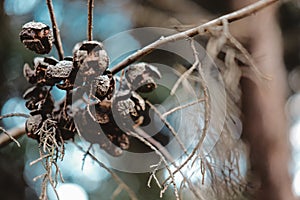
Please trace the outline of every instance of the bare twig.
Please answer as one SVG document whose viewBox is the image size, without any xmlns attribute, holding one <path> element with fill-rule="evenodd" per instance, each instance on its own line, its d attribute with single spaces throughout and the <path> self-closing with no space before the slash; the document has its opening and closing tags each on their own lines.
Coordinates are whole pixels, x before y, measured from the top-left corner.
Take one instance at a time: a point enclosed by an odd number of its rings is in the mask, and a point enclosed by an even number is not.
<svg viewBox="0 0 300 200">
<path fill-rule="evenodd" d="M 161 198 L 163 194 L 166 191 L 170 184 L 173 184 L 174 187 L 176 187 L 175 196 L 176 196 L 178 192 L 178 197 L 180 200 L 179 192 L 175 183 L 175 179 L 172 178 L 173 172 L 170 171 L 169 167 L 166 162 L 168 160 L 172 166 L 173 165 L 177 170 L 178 167 L 174 161 L 172 157 L 165 148 L 165 147 L 155 140 L 147 135 L 143 130 L 138 127 L 134 127 L 136 128 L 134 129 L 136 133 L 132 132 L 127 133 L 134 137 L 135 137 L 153 150 L 154 150 L 157 155 L 161 158 L 159 162 L 155 165 L 150 166 L 151 168 L 155 168 L 152 172 L 149 178 L 147 184 L 149 188 L 150 186 L 151 181 L 154 177 L 155 182 L 161 190 Z M 171 182 L 167 183 L 162 186 L 157 178 L 155 174 L 158 169 L 158 168 L 162 162 L 163 162 L 170 175 L 169 178 L 171 178 Z M 184 181 L 187 182 L 193 194 L 199 199 L 201 199 L 196 191 L 196 190 L 190 180 L 187 179 L 183 173 L 179 170 L 182 176 Z"/>
<path fill-rule="evenodd" d="M 182 74 L 176 82 L 171 90 L 170 95 L 174 95 L 181 82 L 189 77 L 189 76 L 197 67 L 199 63 L 199 61 L 196 62 L 186 71 Z"/>
<path fill-rule="evenodd" d="M 0 147 L 2 147 L 11 142 L 12 140 L 13 142 L 12 138 L 16 139 L 23 135 L 24 133 L 25 135 L 25 127 L 23 126 L 24 127 L 19 127 L 13 128 L 11 129 L 6 131 L 5 134 L 0 134 Z"/>
<path fill-rule="evenodd" d="M 91 103 L 92 93 L 93 85 L 91 85 L 90 88 L 88 99 L 86 103 L 87 105 L 86 104 L 86 109 L 88 113 L 93 120 L 93 121 L 97 122 L 97 120 L 93 114 L 92 114 L 90 109 Z"/>
<path fill-rule="evenodd" d="M 85 161 L 88 155 L 89 154 L 85 153 L 83 157 L 82 162 L 81 170 L 83 171 L 84 167 Z M 90 144 L 86 152 L 88 152 L 90 151 L 93 145 L 94 144 Z"/>
<path fill-rule="evenodd" d="M 122 192 L 123 188 L 119 185 L 114 191 L 111 197 L 112 200 L 115 200 L 120 193 Z"/>
<path fill-rule="evenodd" d="M 147 183 L 147 185 L 150 189 L 151 188 L 151 184 L 153 178 L 154 179 L 158 187 L 161 189 L 162 187 L 157 177 L 156 178 L 156 173 L 158 170 L 163 160 L 161 158 L 160 160 L 157 164 L 150 166 L 150 168 L 154 168 L 154 170 L 152 171 Z"/>
<path fill-rule="evenodd" d="M 155 113 L 157 114 L 164 124 L 170 131 L 175 138 L 178 143 L 180 147 L 184 152 L 187 156 L 187 150 L 184 144 L 181 140 L 179 136 L 178 135 L 178 134 L 171 124 L 165 119 L 155 106 L 151 104 L 152 103 L 147 100 L 146 101 L 146 102 Z"/>
<path fill-rule="evenodd" d="M 180 199 L 177 186 L 176 186 L 174 174 L 173 173 L 168 165 L 168 163 L 165 156 L 154 146 L 148 141 L 144 138 L 143 130 L 139 128 L 137 128 L 136 127 L 135 132 L 130 132 L 129 134 L 134 137 L 138 139 L 153 150 L 160 158 L 164 164 L 168 172 L 171 179 L 171 183 L 173 184 L 174 188 L 174 192 L 176 199 L 177 200 L 179 200 Z M 165 185 L 163 189 L 161 191 L 161 198 L 162 196 L 162 195 L 165 191 L 167 189 L 168 185 L 167 186 Z M 136 132 L 138 133 L 135 133 Z"/>
<path fill-rule="evenodd" d="M 87 37 L 89 41 L 93 40 L 93 32 L 92 34 L 93 26 L 93 12 L 94 4 L 94 0 L 88 0 L 88 22 L 87 33 Z"/>
<path fill-rule="evenodd" d="M 63 60 L 64 56 L 64 52 L 63 49 L 60 35 L 58 26 L 56 20 L 56 19 L 52 2 L 52 0 L 46 0 L 46 1 L 48 8 L 52 24 L 53 33 L 54 41 L 55 39 L 54 43 L 57 49 L 58 55 L 60 60 Z"/>
<path fill-rule="evenodd" d="M 205 101 L 205 99 L 204 98 L 200 98 L 196 100 L 187 104 L 175 107 L 170 110 L 165 112 L 165 113 L 162 114 L 163 119 L 164 118 L 173 113 L 179 110 L 181 110 L 188 107 L 192 106 L 201 102 Z"/>
<path fill-rule="evenodd" d="M 131 199 L 132 200 L 138 200 L 138 197 L 137 199 L 136 195 L 128 185 L 114 172 L 103 163 L 100 161 L 92 154 L 88 151 L 86 151 L 79 145 L 75 143 L 74 143 L 79 150 L 90 156 L 92 160 L 94 160 L 99 166 L 103 168 L 108 172 L 109 172 L 114 180 L 118 183 L 119 187 L 120 187 L 126 191 Z"/>
<path fill-rule="evenodd" d="M 25 133 L 24 127 L 20 127 L 14 128 L 8 131 L 2 127 L 0 127 L 0 131 L 1 131 L 5 134 L 0 134 L 0 148 L 11 141 L 13 141 L 18 145 L 16 146 L 20 147 L 20 144 L 16 139 Z M 10 113 L 8 114 L 7 114 L 0 116 L 0 120 L 5 119 L 3 118 L 20 117 L 29 118 L 30 116 L 30 115 L 23 113 Z"/>
<path fill-rule="evenodd" d="M 250 67 L 251 66 L 250 70 L 251 68 L 255 73 L 268 80 L 271 80 L 271 77 L 268 76 L 263 74 L 258 68 L 256 65 L 254 60 L 248 51 L 238 40 L 233 37 L 229 31 L 228 22 L 226 19 L 223 19 L 223 21 L 224 33 L 229 42 L 237 48 L 242 54 L 249 63 Z"/>
<path fill-rule="evenodd" d="M 10 113 L 8 114 L 7 114 L 0 116 L 0 120 L 5 118 L 16 117 L 20 117 L 29 118 L 30 116 L 30 115 L 23 113 Z"/>
<path fill-rule="evenodd" d="M 29 165 L 31 166 L 41 161 L 45 158 L 47 158 L 51 156 L 50 154 L 47 154 L 43 155 L 37 159 L 31 162 L 30 163 Z"/>
<path fill-rule="evenodd" d="M 130 64 L 134 62 L 143 56 L 148 54 L 158 47 L 164 44 L 188 38 L 197 35 L 201 35 L 206 34 L 209 28 L 216 26 L 222 25 L 224 20 L 227 20 L 228 22 L 232 22 L 246 17 L 280 0 L 261 0 L 234 12 L 220 17 L 218 18 L 196 27 L 183 32 L 178 33 L 167 37 L 163 37 L 139 50 L 135 53 L 129 56 L 124 60 L 112 68 L 112 74 L 116 74 Z"/>
<path fill-rule="evenodd" d="M 0 127 L 0 131 L 2 131 L 2 133 L 6 135 L 9 139 L 16 143 L 19 148 L 21 146 L 19 142 L 12 136 L 2 127 Z"/>
<path fill-rule="evenodd" d="M 198 53 L 196 50 L 193 39 L 192 41 L 191 39 L 191 47 L 193 51 L 195 59 L 196 60 L 194 61 L 199 63 L 198 68 L 200 79 L 203 89 L 204 96 L 205 102 L 205 113 L 204 126 L 202 132 L 202 134 L 197 144 L 192 151 L 188 156 L 184 162 L 173 172 L 174 174 L 181 170 L 193 157 L 196 153 L 196 152 L 200 150 L 207 133 L 209 127 L 211 111 L 210 108 L 210 101 L 208 89 L 207 84 L 205 80 L 204 74 L 199 61 Z M 164 182 L 164 184 L 168 181 L 171 177 L 168 177 Z"/>
<path fill-rule="evenodd" d="M 151 137 L 144 131 L 141 128 L 137 127 L 133 127 L 135 132 L 141 137 L 145 139 L 142 140 L 138 138 L 136 138 L 143 142 L 148 146 L 152 149 L 155 150 L 155 149 L 159 150 L 159 151 L 169 162 L 173 163 L 174 161 L 173 157 L 170 154 L 167 149 L 156 140 Z M 135 137 L 135 134 L 133 133 L 132 132 L 133 136 Z M 129 135 L 131 135 L 131 133 L 130 131 Z M 144 142 L 145 140 L 147 143 Z"/>
</svg>

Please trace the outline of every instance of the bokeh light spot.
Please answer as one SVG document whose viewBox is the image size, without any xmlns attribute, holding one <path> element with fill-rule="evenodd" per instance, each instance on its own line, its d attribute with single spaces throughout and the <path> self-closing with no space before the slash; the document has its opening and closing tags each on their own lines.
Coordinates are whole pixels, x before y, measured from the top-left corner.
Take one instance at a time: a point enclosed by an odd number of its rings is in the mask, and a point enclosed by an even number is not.
<svg viewBox="0 0 300 200">
<path fill-rule="evenodd" d="M 58 89 L 56 86 L 52 88 L 51 93 L 52 96 L 56 102 L 58 102 L 64 99 L 65 95 L 66 95 L 66 91 L 64 90 Z"/>
<path fill-rule="evenodd" d="M 14 97 L 7 100 L 2 107 L 1 114 L 2 115 L 13 113 L 29 113 L 29 111 L 25 106 L 25 100 L 19 97 Z M 4 127 L 8 129 L 11 128 L 18 126 L 25 123 L 26 119 L 22 117 L 9 117 L 11 118 L 7 118 L 3 119 L 3 121 Z"/>
<path fill-rule="evenodd" d="M 300 120 L 292 126 L 290 130 L 290 141 L 294 149 L 297 151 L 297 150 L 300 151 Z"/>
<path fill-rule="evenodd" d="M 293 95 L 288 99 L 286 106 L 286 110 L 288 114 L 291 118 L 292 121 L 295 121 L 300 120 L 300 93 L 297 93 Z"/>
<path fill-rule="evenodd" d="M 75 200 L 73 199 L 80 200 L 87 200 L 89 199 L 87 194 L 85 190 L 80 186 L 76 184 L 70 183 L 61 183 L 63 184 L 59 184 L 56 190 L 60 199 L 61 200 Z M 49 195 L 49 199 L 51 200 L 55 200 L 57 199 L 54 193 L 55 192 L 50 192 Z"/>
<path fill-rule="evenodd" d="M 32 11 L 37 2 L 37 0 L 5 0 L 4 3 L 4 9 L 6 13 L 6 14 L 11 15 L 23 15 L 28 13 Z"/>
<path fill-rule="evenodd" d="M 300 196 L 300 186 L 299 188 L 300 184 L 300 170 L 298 170 L 294 177 L 293 184 L 293 189 L 296 195 L 299 196 Z"/>
</svg>

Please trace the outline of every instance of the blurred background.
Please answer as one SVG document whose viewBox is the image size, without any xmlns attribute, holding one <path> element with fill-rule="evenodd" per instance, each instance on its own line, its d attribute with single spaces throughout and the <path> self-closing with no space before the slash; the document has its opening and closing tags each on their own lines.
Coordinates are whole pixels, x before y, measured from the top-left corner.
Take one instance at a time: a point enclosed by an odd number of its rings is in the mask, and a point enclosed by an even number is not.
<svg viewBox="0 0 300 200">
<path fill-rule="evenodd" d="M 237 0 L 226 1 L 218 0 L 167 0 L 163 1 L 153 0 L 96 0 L 94 14 L 94 38 L 102 41 L 115 34 L 133 28 L 150 26 L 172 28 L 180 31 L 203 23 L 209 20 L 227 13 L 241 7 Z M 278 97 L 274 96 L 266 97 L 269 105 L 277 99 L 283 99 L 281 116 L 278 120 L 283 120 L 282 139 L 288 138 L 288 144 L 280 146 L 286 154 L 279 154 L 287 159 L 289 163 L 280 163 L 279 169 L 287 169 L 291 185 L 287 181 L 287 187 L 292 187 L 292 193 L 300 198 L 300 1 L 296 0 L 284 1 L 275 9 L 273 17 L 279 25 L 279 48 L 282 53 L 284 64 L 280 71 L 281 86 L 274 89 L 282 91 Z M 23 76 L 22 70 L 24 63 L 32 63 L 33 58 L 38 56 L 24 48 L 19 39 L 19 33 L 23 24 L 29 21 L 40 21 L 46 24 L 51 24 L 45 1 L 33 0 L 2 0 L 0 6 L 0 22 L 1 26 L 0 37 L 0 101 L 1 115 L 16 112 L 28 113 L 22 95 L 25 90 L 30 87 Z M 20 138 L 21 148 L 12 143 L 0 149 L 0 198 L 4 200 L 31 200 L 38 199 L 40 181 L 32 182 L 33 178 L 42 173 L 43 167 L 38 164 L 30 167 L 29 163 L 38 157 L 38 153 L 35 142 L 25 137 Z M 58 185 L 58 191 L 66 195 L 62 200 L 72 199 L 83 200 L 109 199 L 114 190 L 116 185 L 107 172 L 99 167 L 91 160 L 87 159 L 83 171 L 81 167 L 83 153 L 79 152 L 72 144 L 67 144 L 67 151 L 62 170 L 66 182 Z M 82 0 L 53 0 L 54 7 L 64 47 L 65 55 L 71 55 L 74 44 L 86 38 L 87 11 L 86 6 L 87 2 Z M 125 180 L 130 179 L 129 185 L 141 199 L 146 196 L 150 199 L 157 199 L 159 192 L 156 188 L 145 190 L 145 184 L 148 178 L 143 174 L 129 175 L 125 173 L 117 173 Z M 253 29 L 250 36 L 247 28 L 240 29 L 238 24 L 233 28 L 233 33 L 248 47 L 253 50 Z M 244 137 L 251 147 L 253 143 L 251 137 L 247 133 L 249 129 L 253 131 L 250 121 L 256 119 L 247 117 L 251 105 L 248 101 L 244 106 L 249 106 L 249 109 L 243 109 L 245 117 L 246 129 Z M 8 129 L 24 124 L 24 118 L 12 118 L 1 120 L 0 125 Z M 53 96 L 58 99 L 63 95 L 58 91 L 54 91 Z M 167 192 L 163 199 L 167 199 L 171 195 Z M 55 199 L 53 195 L 50 188 L 50 199 Z M 265 29 L 264 32 L 275 31 L 275 29 Z M 49 55 L 56 56 L 55 49 Z M 123 44 L 134 41 L 133 37 Z M 125 198 L 123 192 L 119 199 Z M 278 70 L 272 67 L 268 70 Z M 247 83 L 242 82 L 247 89 Z M 260 55 L 255 55 L 261 60 Z M 248 96 L 247 90 L 244 94 Z M 280 138 L 270 136 L 279 140 Z M 256 170 L 260 170 L 259 165 Z"/>
</svg>

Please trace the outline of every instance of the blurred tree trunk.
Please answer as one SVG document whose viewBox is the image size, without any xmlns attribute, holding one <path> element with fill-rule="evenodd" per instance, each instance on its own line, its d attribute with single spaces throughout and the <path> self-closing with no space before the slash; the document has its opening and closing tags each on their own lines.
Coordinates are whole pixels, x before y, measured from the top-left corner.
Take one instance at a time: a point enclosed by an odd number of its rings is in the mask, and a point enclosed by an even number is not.
<svg viewBox="0 0 300 200">
<path fill-rule="evenodd" d="M 277 6 L 271 6 L 265 10 L 233 24 L 233 32 L 242 39 L 246 38 L 251 52 L 259 68 L 264 74 L 272 76 L 270 81 L 265 80 L 261 81 L 244 78 L 241 80 L 243 95 L 244 131 L 243 133 L 245 140 L 249 143 L 251 151 L 251 169 L 255 176 L 259 178 L 261 184 L 255 199 L 264 200 L 291 200 L 296 199 L 293 194 L 291 184 L 291 179 L 288 171 L 288 167 L 290 162 L 290 156 L 288 140 L 287 121 L 284 108 L 287 96 L 286 73 L 283 61 L 281 36 L 276 19 L 276 14 Z M 233 0 L 233 8 L 237 9 L 254 2 L 253 0 L 243 1 Z"/>
</svg>

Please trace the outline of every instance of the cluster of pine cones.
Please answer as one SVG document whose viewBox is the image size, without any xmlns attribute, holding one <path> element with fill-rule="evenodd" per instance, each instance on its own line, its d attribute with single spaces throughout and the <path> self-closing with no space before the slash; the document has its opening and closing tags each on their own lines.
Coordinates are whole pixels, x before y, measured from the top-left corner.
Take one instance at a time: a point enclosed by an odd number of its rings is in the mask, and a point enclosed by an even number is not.
<svg viewBox="0 0 300 200">
<path fill-rule="evenodd" d="M 50 145 L 54 143 L 61 145 L 66 140 L 74 139 L 75 134 L 81 135 L 87 140 L 92 143 L 98 143 L 102 149 L 114 156 L 118 156 L 122 154 L 122 150 L 130 148 L 130 139 L 128 132 L 132 130 L 134 126 L 144 126 L 150 123 L 149 111 L 149 107 L 139 93 L 148 93 L 153 91 L 157 86 L 155 80 L 161 77 L 160 73 L 156 67 L 144 62 L 133 64 L 128 67 L 123 78 L 119 78 L 118 82 L 109 69 L 109 58 L 101 42 L 95 41 L 84 41 L 76 44 L 73 50 L 73 56 L 66 57 L 62 60 L 58 60 L 52 57 L 38 57 L 34 59 L 34 64 L 33 69 L 27 64 L 24 65 L 24 76 L 33 86 L 24 93 L 24 97 L 27 101 L 26 106 L 31 112 L 31 116 L 26 123 L 26 132 L 29 137 Z M 28 22 L 22 28 L 20 35 L 20 40 L 28 49 L 40 54 L 46 54 L 50 52 L 54 42 L 51 30 L 48 25 L 38 22 Z M 50 93 L 54 86 L 65 92 L 65 99 L 59 102 L 54 100 Z M 74 102 L 83 101 L 85 106 L 74 107 Z M 75 118 L 80 119 L 80 123 L 75 123 Z"/>
</svg>

